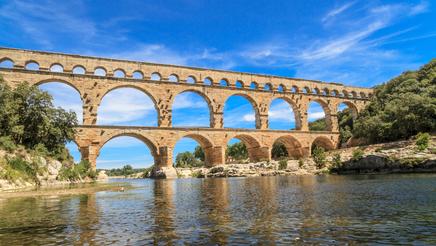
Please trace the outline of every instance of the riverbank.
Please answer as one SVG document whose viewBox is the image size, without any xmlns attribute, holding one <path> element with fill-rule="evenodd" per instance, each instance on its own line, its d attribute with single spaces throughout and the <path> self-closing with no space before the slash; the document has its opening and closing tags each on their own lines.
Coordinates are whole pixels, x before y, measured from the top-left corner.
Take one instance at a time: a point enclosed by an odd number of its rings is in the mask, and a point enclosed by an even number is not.
<svg viewBox="0 0 436 246">
<path fill-rule="evenodd" d="M 92 194 L 96 192 L 104 191 L 123 192 L 132 189 L 131 185 L 127 183 L 108 183 L 94 182 L 96 183 L 76 184 L 72 184 L 58 185 L 47 187 L 41 187 L 37 189 L 21 189 L 4 191 L 0 191 L 0 198 L 4 199 L 11 198 L 39 197 L 44 196 L 63 196 L 85 194 Z"/>
<path fill-rule="evenodd" d="M 78 164 L 74 164 L 72 160 L 68 160 L 60 161 L 34 150 L 28 150 L 20 146 L 13 150 L 8 150 L 0 149 L 0 192 L 5 191 L 21 191 L 34 190 L 40 188 L 52 188 L 77 184 L 95 183 L 98 180 L 104 180 L 108 178 L 104 173 L 98 174 L 91 169 L 88 162 L 83 161 Z"/>
<path fill-rule="evenodd" d="M 431 137 L 427 148 L 420 150 L 413 139 L 405 141 L 400 141 L 334 150 L 325 153 L 325 159 L 317 164 L 315 158 L 311 157 L 294 160 L 268 161 L 256 163 L 240 164 L 229 164 L 216 166 L 209 168 L 176 168 L 177 177 L 182 178 L 196 177 L 198 178 L 221 177 L 245 177 L 268 176 L 316 175 L 332 173 L 335 174 L 402 173 L 436 173 L 436 137 Z"/>
<path fill-rule="evenodd" d="M 388 173 L 427 173 L 432 172 L 436 173 L 436 136 L 430 138 L 427 148 L 420 150 L 413 139 L 405 141 L 401 141 L 379 144 L 357 147 L 336 150 L 329 152 L 329 156 L 340 156 L 341 162 L 336 164 L 330 157 L 329 169 L 332 173 L 341 174 L 349 174 Z"/>
</svg>

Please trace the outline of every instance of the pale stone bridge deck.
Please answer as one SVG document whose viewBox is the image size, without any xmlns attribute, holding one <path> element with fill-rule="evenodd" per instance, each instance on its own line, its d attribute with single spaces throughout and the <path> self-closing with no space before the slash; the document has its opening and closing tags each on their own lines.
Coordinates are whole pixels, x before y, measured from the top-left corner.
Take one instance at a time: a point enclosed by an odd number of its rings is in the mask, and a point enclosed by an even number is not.
<svg viewBox="0 0 436 246">
<path fill-rule="evenodd" d="M 179 139 L 186 136 L 197 140 L 205 151 L 207 165 L 223 164 L 225 160 L 225 149 L 229 140 L 235 137 L 244 142 L 248 148 L 250 159 L 254 160 L 271 159 L 271 149 L 274 142 L 278 141 L 284 143 L 290 155 L 298 157 L 309 155 L 311 146 L 315 142 L 330 150 L 337 147 L 339 138 L 337 116 L 338 104 L 345 103 L 355 114 L 363 109 L 372 93 L 373 89 L 345 86 L 341 84 L 236 72 L 120 60 L 5 48 L 0 48 L 0 62 L 3 66 L 0 73 L 8 84 L 14 86 L 23 81 L 36 85 L 52 82 L 61 82 L 72 86 L 80 94 L 83 104 L 83 123 L 78 129 L 75 141 L 79 147 L 83 158 L 88 159 L 94 166 L 101 147 L 109 140 L 117 136 L 127 135 L 138 138 L 149 146 L 157 165 L 163 167 L 172 165 L 172 150 Z M 126 87 L 138 89 L 148 95 L 154 103 L 158 116 L 158 127 L 96 126 L 98 108 L 104 96 L 112 90 Z M 210 116 L 210 128 L 179 128 L 171 127 L 172 117 L 172 104 L 177 95 L 187 91 L 194 92 L 203 97 L 209 106 Z M 233 95 L 240 95 L 249 100 L 255 110 L 256 129 L 233 129 L 223 128 L 223 111 L 226 100 Z M 296 130 L 288 131 L 268 130 L 268 112 L 271 102 L 278 98 L 285 100 L 292 108 L 295 116 Z M 308 104 L 314 100 L 323 107 L 326 117 L 327 131 L 319 132 L 310 132 L 308 128 Z"/>
</svg>

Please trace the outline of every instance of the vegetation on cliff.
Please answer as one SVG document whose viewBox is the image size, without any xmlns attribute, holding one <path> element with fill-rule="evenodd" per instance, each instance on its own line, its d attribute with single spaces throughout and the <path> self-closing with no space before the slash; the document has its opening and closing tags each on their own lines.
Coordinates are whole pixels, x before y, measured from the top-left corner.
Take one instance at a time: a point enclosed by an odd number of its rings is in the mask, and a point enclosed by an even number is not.
<svg viewBox="0 0 436 246">
<path fill-rule="evenodd" d="M 359 115 L 354 124 L 353 136 L 366 139 L 370 143 L 374 143 L 391 141 L 408 138 L 415 135 L 420 132 L 436 132 L 436 59 L 433 59 L 431 62 L 421 68 L 417 71 L 408 71 L 384 84 L 377 86 L 373 97 L 370 103 Z"/>
<path fill-rule="evenodd" d="M 12 182 L 18 179 L 35 182 L 36 185 L 39 185 L 38 176 L 43 174 L 47 160 L 55 160 L 63 163 L 58 178 L 64 180 L 77 180 L 86 177 L 95 178 L 95 172 L 92 172 L 88 163 L 84 161 L 77 165 L 74 164 L 73 160 L 65 146 L 66 142 L 73 140 L 75 132 L 74 128 L 77 124 L 76 116 L 74 112 L 68 112 L 60 108 L 56 108 L 52 102 L 52 97 L 47 93 L 42 91 L 36 86 L 31 86 L 27 83 L 20 83 L 17 87 L 13 88 L 9 87 L 0 76 L 0 148 L 4 153 L 0 157 L 0 179 L 5 179 Z"/>
<path fill-rule="evenodd" d="M 374 95 L 370 102 L 364 110 L 360 112 L 356 120 L 353 120 L 350 111 L 346 109 L 338 113 L 338 117 L 340 133 L 340 142 L 344 143 L 352 136 L 363 140 L 368 144 L 379 143 L 407 139 L 421 132 L 436 132 L 436 59 L 433 60 L 416 71 L 408 71 L 395 78 L 385 83 L 375 87 Z M 320 119 L 313 122 L 309 123 L 309 130 L 325 130 L 326 126 L 325 119 Z"/>
</svg>

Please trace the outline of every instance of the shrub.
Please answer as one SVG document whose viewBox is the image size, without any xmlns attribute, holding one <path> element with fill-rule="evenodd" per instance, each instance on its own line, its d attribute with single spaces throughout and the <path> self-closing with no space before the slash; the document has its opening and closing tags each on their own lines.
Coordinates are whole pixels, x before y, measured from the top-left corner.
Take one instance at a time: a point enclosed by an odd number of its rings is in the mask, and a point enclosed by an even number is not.
<svg viewBox="0 0 436 246">
<path fill-rule="evenodd" d="M 278 164 L 279 164 L 278 168 L 279 170 L 283 170 L 287 168 L 288 163 L 286 159 L 283 159 L 279 161 Z"/>
<path fill-rule="evenodd" d="M 191 176 L 194 178 L 199 178 L 203 177 L 203 175 L 201 171 L 196 171 L 192 172 Z"/>
<path fill-rule="evenodd" d="M 359 160 L 363 158 L 364 153 L 362 149 L 356 148 L 358 149 L 353 150 L 352 155 L 352 160 L 355 161 Z"/>
<path fill-rule="evenodd" d="M 76 181 L 86 177 L 88 177 L 92 179 L 96 179 L 97 175 L 97 173 L 93 170 L 92 169 L 89 162 L 85 160 L 83 160 L 78 164 L 74 164 L 71 166 L 63 166 L 60 171 L 59 177 L 61 180 Z"/>
<path fill-rule="evenodd" d="M 332 161 L 333 167 L 336 168 L 341 166 L 342 164 L 341 157 L 340 153 L 335 153 L 333 156 Z"/>
<path fill-rule="evenodd" d="M 324 167 L 325 165 L 326 160 L 326 156 L 324 148 L 316 146 L 313 151 L 312 157 L 315 163 L 317 168 L 320 169 Z"/>
<path fill-rule="evenodd" d="M 301 169 L 304 165 L 304 163 L 303 159 L 299 159 L 298 162 L 299 169 L 300 167 Z"/>
<path fill-rule="evenodd" d="M 38 144 L 36 144 L 33 149 L 35 153 L 39 156 L 45 157 L 49 154 L 47 148 L 43 145 L 45 144 L 40 143 Z"/>
<path fill-rule="evenodd" d="M 17 146 L 14 142 L 10 136 L 3 136 L 1 137 L 0 138 L 0 147 L 2 147 L 7 151 L 11 152 L 15 150 L 16 150 Z"/>
<path fill-rule="evenodd" d="M 32 162 L 28 162 L 20 157 L 15 157 L 13 158 L 7 159 L 7 167 L 6 169 L 8 173 L 9 171 L 9 175 L 8 179 L 14 181 L 20 178 L 21 178 L 27 181 L 32 181 L 36 183 L 34 184 L 39 184 L 39 179 L 38 181 L 37 175 L 40 173 L 39 168 L 37 164 Z"/>
<path fill-rule="evenodd" d="M 415 143 L 419 151 L 423 151 L 427 149 L 429 145 L 430 138 L 430 134 L 428 133 L 419 133 L 416 135 L 416 139 Z"/>
</svg>

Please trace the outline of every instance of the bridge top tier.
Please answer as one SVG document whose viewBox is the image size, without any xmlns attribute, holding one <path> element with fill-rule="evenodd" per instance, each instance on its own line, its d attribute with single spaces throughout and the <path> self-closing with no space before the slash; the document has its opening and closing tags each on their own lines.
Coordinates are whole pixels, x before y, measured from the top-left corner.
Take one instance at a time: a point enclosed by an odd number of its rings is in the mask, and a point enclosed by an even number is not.
<svg viewBox="0 0 436 246">
<path fill-rule="evenodd" d="M 145 80 L 155 80 L 167 82 L 206 84 L 213 86 L 224 86 L 269 91 L 282 92 L 303 93 L 352 98 L 365 100 L 372 96 L 373 89 L 367 88 L 347 86 L 339 83 L 330 83 L 318 81 L 267 75 L 191 67 L 124 60 L 67 54 L 6 48 L 0 48 L 0 63 L 4 62 L 8 62 L 13 69 L 28 69 L 46 71 L 80 74 L 91 76 L 101 76 Z M 30 64 L 35 67 L 29 67 Z"/>
</svg>

